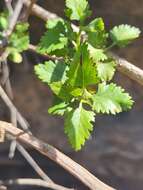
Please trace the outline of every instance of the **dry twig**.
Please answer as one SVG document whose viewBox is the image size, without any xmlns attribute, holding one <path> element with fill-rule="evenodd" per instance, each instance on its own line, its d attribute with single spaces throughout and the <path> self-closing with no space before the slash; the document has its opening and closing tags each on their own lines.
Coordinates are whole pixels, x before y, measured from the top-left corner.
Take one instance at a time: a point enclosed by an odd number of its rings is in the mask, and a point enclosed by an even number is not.
<svg viewBox="0 0 143 190">
<path fill-rule="evenodd" d="M 45 173 L 39 166 L 31 156 L 25 149 L 26 148 L 22 147 L 19 143 L 16 143 L 16 137 L 13 138 L 13 134 L 12 137 L 12 141 L 10 155 L 12 158 L 16 147 L 16 145 L 19 151 L 27 161 L 33 168 L 41 178 L 45 180 L 45 182 L 46 182 L 50 183 L 55 184 Z M 13 124 L 13 127 L 14 125 L 16 129 L 17 127 L 17 121 L 18 121 L 21 127 L 26 131 L 28 131 L 28 134 L 32 134 L 31 133 L 29 130 L 29 125 L 26 121 L 17 110 L 16 108 L 11 101 L 1 86 L 0 87 L 0 95 L 3 100 L 10 110 L 11 114 L 11 120 Z M 59 185 L 57 185 L 59 190 L 62 190 L 62 188 L 66 190 L 68 188 L 63 187 Z M 0 125 L 0 129 L 5 130 L 1 127 Z"/>
<path fill-rule="evenodd" d="M 47 182 L 52 183 L 54 182 L 44 173 L 46 172 L 43 172 L 43 171 L 35 161 L 29 154 L 25 149 L 24 147 L 23 149 L 23 145 L 22 147 L 17 141 L 17 148 L 19 151 L 32 167 L 41 178 Z"/>
<path fill-rule="evenodd" d="M 40 187 L 49 188 L 55 190 L 74 190 L 70 188 L 66 188 L 62 186 L 52 183 L 49 183 L 40 179 L 31 179 L 27 178 L 29 179 L 20 179 L 12 180 L 0 181 L 0 184 L 4 184 L 6 186 L 33 186 Z"/>
<path fill-rule="evenodd" d="M 6 132 L 15 137 L 17 137 L 17 140 L 26 144 L 40 152 L 42 154 L 49 158 L 61 166 L 70 173 L 78 179 L 90 189 L 93 190 L 97 190 L 95 189 L 102 190 L 115 190 L 115 189 L 107 185 L 102 182 L 88 171 L 80 165 L 72 160 L 72 159 L 65 155 L 61 152 L 52 146 L 48 144 L 41 141 L 35 137 L 27 133 L 22 134 L 23 131 L 15 127 L 11 124 L 6 122 L 0 121 L 0 127 L 6 130 Z M 21 134 L 23 135 L 18 135 Z"/>
</svg>

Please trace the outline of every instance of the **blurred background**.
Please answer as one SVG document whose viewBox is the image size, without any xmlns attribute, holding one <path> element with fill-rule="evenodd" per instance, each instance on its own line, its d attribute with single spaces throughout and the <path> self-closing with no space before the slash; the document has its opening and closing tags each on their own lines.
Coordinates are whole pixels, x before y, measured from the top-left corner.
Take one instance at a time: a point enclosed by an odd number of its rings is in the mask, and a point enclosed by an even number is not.
<svg viewBox="0 0 143 190">
<path fill-rule="evenodd" d="M 95 127 L 91 137 L 81 151 L 75 152 L 71 149 L 63 132 L 63 120 L 59 117 L 48 115 L 47 111 L 48 107 L 52 105 L 52 95 L 47 86 L 40 82 L 34 74 L 33 70 L 33 66 L 41 60 L 37 55 L 26 52 L 24 55 L 24 61 L 21 65 L 10 64 L 11 73 L 10 77 L 12 82 L 12 86 L 14 94 L 14 102 L 17 107 L 30 124 L 34 135 L 43 140 L 53 145 L 82 165 L 103 181 L 119 190 L 143 190 L 143 91 L 141 86 L 120 73 L 116 73 L 114 80 L 128 91 L 133 98 L 135 102 L 133 109 L 131 111 L 122 113 L 116 116 L 96 115 Z M 90 0 L 90 6 L 93 11 L 92 18 L 97 17 L 103 17 L 106 26 L 108 30 L 115 25 L 124 24 L 128 24 L 136 26 L 143 30 L 143 0 L 134 0 L 136 1 L 126 0 L 122 1 L 116 0 Z M 13 160 L 8 160 L 9 143 L 0 144 L 0 179 L 6 179 L 24 177 L 38 177 L 33 170 L 27 163 L 21 155 L 17 151 Z M 67 186 L 82 190 L 87 189 L 78 181 L 61 168 L 43 156 L 39 155 L 36 151 L 29 149 L 29 151 L 48 175 L 58 183 Z M 113 49 L 116 53 L 139 67 L 143 69 L 143 42 L 142 37 L 126 48 L 120 49 Z M 39 41 L 41 35 L 44 31 L 44 22 L 31 15 L 29 21 L 31 25 L 30 26 L 31 43 L 36 45 Z M 64 15 L 64 0 L 39 0 L 38 3 L 42 7 L 63 17 Z M 9 121 L 9 111 L 1 100 L 0 102 L 0 116 L 1 120 Z M 22 188 L 16 187 L 13 189 L 31 189 L 29 188 Z"/>
</svg>

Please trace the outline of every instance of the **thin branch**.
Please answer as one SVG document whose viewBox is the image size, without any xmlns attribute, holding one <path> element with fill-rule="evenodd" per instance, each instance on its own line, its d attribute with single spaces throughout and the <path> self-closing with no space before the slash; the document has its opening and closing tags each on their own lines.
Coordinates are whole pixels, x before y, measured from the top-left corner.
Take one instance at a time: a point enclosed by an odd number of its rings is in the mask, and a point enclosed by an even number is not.
<svg viewBox="0 0 143 190">
<path fill-rule="evenodd" d="M 13 125 L 13 126 L 17 127 L 17 120 L 18 120 L 20 125 L 23 129 L 24 130 L 29 131 L 27 132 L 31 133 L 29 129 L 29 124 L 25 122 L 24 118 L 21 115 L 17 110 L 16 108 L 11 101 L 1 86 L 0 87 L 0 95 L 3 100 L 6 104 L 10 110 L 11 114 L 11 121 Z M 27 161 L 32 165 L 33 169 L 37 171 L 37 172 L 43 179 L 47 179 L 48 181 L 48 177 L 36 163 L 33 159 L 30 155 L 26 154 L 26 151 L 24 151 L 24 148 L 22 149 L 19 144 L 18 146 L 18 150 L 22 153 L 23 153 L 25 158 L 27 158 Z M 11 146 L 11 150 L 9 156 L 10 154 L 10 158 L 12 158 L 15 150 L 16 144 L 15 138 L 12 142 Z M 20 121 L 19 119 L 20 117 Z M 33 160 L 33 162 L 31 161 Z"/>
<path fill-rule="evenodd" d="M 8 11 L 11 16 L 13 13 L 13 9 L 11 4 L 12 2 L 12 0 L 5 0 L 5 3 Z"/>
<path fill-rule="evenodd" d="M 2 62 L 2 76 L 1 83 L 4 87 L 5 86 L 6 91 L 11 100 L 13 99 L 13 94 L 11 85 L 9 77 L 9 69 L 8 65 L 7 60 L 6 60 Z"/>
<path fill-rule="evenodd" d="M 33 4 L 32 10 L 32 14 L 33 14 L 38 17 L 45 21 L 47 21 L 49 19 L 53 19 L 60 18 L 57 14 L 53 13 L 50 12 L 39 6 L 35 4 L 34 6 Z M 30 4 L 30 0 L 23 0 L 24 3 L 28 8 Z M 72 24 L 73 29 L 78 32 L 79 30 L 79 29 L 76 25 Z"/>
<path fill-rule="evenodd" d="M 43 173 L 43 171 L 38 165 L 35 161 L 29 154 L 25 149 L 24 147 L 23 149 L 23 145 L 22 147 L 18 142 L 17 144 L 17 148 L 19 151 L 28 162 L 40 177 L 47 182 L 53 183 L 53 182 L 45 173 L 44 171 Z"/>
<path fill-rule="evenodd" d="M 57 18 L 57 15 L 48 11 L 47 11 L 43 8 L 37 5 L 33 5 L 32 10 L 32 14 L 33 14 L 42 19 L 45 21 L 47 21 L 49 19 L 53 19 Z M 23 0 L 23 1 L 27 8 L 28 7 L 29 7 L 31 3 L 31 1 L 29 0 Z"/>
<path fill-rule="evenodd" d="M 117 63 L 117 70 L 127 76 L 131 79 L 142 85 L 143 85 L 143 70 L 142 70 L 126 60 L 116 55 L 111 53 L 112 56 L 116 59 Z M 59 17 L 59 16 L 48 11 L 44 9 L 37 5 L 34 5 L 32 9 L 32 13 L 36 16 L 40 18 L 45 21 L 47 21 L 49 19 L 54 19 Z M 27 6 L 29 6 L 29 0 L 24 0 L 24 4 Z M 75 31 L 79 30 L 78 29 L 78 27 L 74 25 L 72 25 Z"/>
<path fill-rule="evenodd" d="M 112 53 L 110 53 L 113 58 L 115 58 L 117 65 L 117 70 L 127 76 L 131 79 L 135 81 L 141 85 L 143 85 L 143 70 L 134 65 L 123 58 L 120 57 Z"/>
<path fill-rule="evenodd" d="M 26 178 L 28 179 L 18 179 L 12 180 L 0 181 L 0 184 L 2 184 L 6 186 L 14 186 L 12 185 L 16 186 L 14 185 L 19 186 L 34 186 L 48 188 L 55 190 L 72 190 L 74 189 L 64 187 L 53 183 L 49 183 L 44 181 L 40 179 L 32 179 Z"/>
<path fill-rule="evenodd" d="M 25 16 L 24 21 L 27 21 L 32 10 L 32 8 L 36 2 L 38 0 L 31 0 L 31 1 L 25 13 Z"/>
<path fill-rule="evenodd" d="M 16 146 L 18 150 L 37 173 L 39 176 L 47 182 L 54 183 L 46 174 L 39 166 L 31 156 L 20 144 L 16 142 L 16 138 L 9 138 L 13 140 L 12 141 L 10 149 L 10 153 L 9 155 L 11 159 L 14 155 L 15 150 Z M 1 86 L 0 87 L 0 95 L 3 100 L 6 104 L 10 110 L 11 114 L 11 121 L 13 125 L 16 129 L 17 127 L 17 121 L 19 121 L 19 123 L 23 129 L 27 131 L 27 128 L 30 135 L 31 133 L 28 128 L 29 124 L 25 122 L 23 127 L 23 123 L 24 119 L 17 110 L 16 108 L 11 101 Z M 3 128 L 0 128 L 0 132 L 3 131 L 4 131 Z M 59 186 L 58 190 L 62 190 L 63 189 L 59 188 L 63 186 Z M 22 120 L 17 119 L 19 118 L 18 117 L 19 115 Z M 25 126 L 26 124 L 26 128 Z"/>
<path fill-rule="evenodd" d="M 32 147 L 39 152 L 52 160 L 62 167 L 78 179 L 84 184 L 92 190 L 97 190 L 95 189 L 102 190 L 115 190 L 115 189 L 105 184 L 97 178 L 87 170 L 80 165 L 64 154 L 52 146 L 46 143 L 27 133 L 22 134 L 23 132 L 23 131 L 13 126 L 12 125 L 12 124 L 6 122 L 0 121 L 0 127 L 4 129 L 5 129 L 5 131 L 15 137 L 17 137 L 17 140 L 26 144 Z"/>
<path fill-rule="evenodd" d="M 9 20 L 9 26 L 7 30 L 5 35 L 7 36 L 11 35 L 12 32 L 16 24 L 22 9 L 23 5 L 23 0 L 18 0 L 18 3 L 17 1 L 16 6 L 13 12 L 13 14 Z"/>
<path fill-rule="evenodd" d="M 25 131 L 29 131 L 29 124 L 28 123 L 18 110 L 16 108 L 12 102 L 9 98 L 7 94 L 5 92 L 1 86 L 0 87 L 0 96 L 8 107 L 8 108 L 15 109 L 16 109 L 17 115 L 17 119 L 19 123 Z"/>
</svg>

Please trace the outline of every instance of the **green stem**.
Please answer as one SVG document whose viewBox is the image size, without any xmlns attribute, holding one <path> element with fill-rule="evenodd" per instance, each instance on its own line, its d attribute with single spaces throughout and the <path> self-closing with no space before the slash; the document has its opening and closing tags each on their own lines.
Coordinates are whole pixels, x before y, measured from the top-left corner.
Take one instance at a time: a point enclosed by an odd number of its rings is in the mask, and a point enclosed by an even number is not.
<svg viewBox="0 0 143 190">
<path fill-rule="evenodd" d="M 80 45 L 81 41 L 81 33 L 82 31 L 80 27 L 78 34 L 77 35 L 76 45 L 78 46 L 76 46 L 77 48 L 78 49 Z"/>
<path fill-rule="evenodd" d="M 116 42 L 113 42 L 110 46 L 104 49 L 104 52 L 107 52 L 108 51 L 116 45 Z"/>
</svg>

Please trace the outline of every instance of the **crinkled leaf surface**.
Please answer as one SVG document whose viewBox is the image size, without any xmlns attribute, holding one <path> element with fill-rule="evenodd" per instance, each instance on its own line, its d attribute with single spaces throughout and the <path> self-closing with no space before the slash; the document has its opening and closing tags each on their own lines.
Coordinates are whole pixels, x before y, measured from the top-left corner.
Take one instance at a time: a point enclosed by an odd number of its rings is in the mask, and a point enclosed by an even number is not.
<svg viewBox="0 0 143 190">
<path fill-rule="evenodd" d="M 77 52 L 73 61 L 71 64 L 68 74 L 70 84 L 73 86 L 81 87 L 85 87 L 91 84 L 96 84 L 98 81 L 97 73 L 96 69 L 93 65 L 93 63 L 90 58 L 89 52 L 85 43 L 84 45 L 80 47 L 79 51 Z"/>
<path fill-rule="evenodd" d="M 115 71 L 115 65 L 116 65 L 114 61 L 109 61 L 111 62 L 99 63 L 98 62 L 97 67 L 98 77 L 103 81 L 109 81 L 113 78 Z"/>
<path fill-rule="evenodd" d="M 92 45 L 88 44 L 88 48 L 90 55 L 90 56 L 92 59 L 94 63 L 96 63 L 100 61 L 103 61 L 107 59 L 107 55 L 105 54 L 103 49 L 98 49 L 93 47 Z"/>
<path fill-rule="evenodd" d="M 107 85 L 103 84 L 99 84 L 97 93 L 94 95 L 93 96 L 93 110 L 94 110 L 98 113 L 105 113 L 110 114 L 108 113 L 115 114 L 125 110 L 130 109 L 132 106 L 133 102 L 131 98 L 128 93 L 126 93 L 123 91 L 125 90 L 120 87 L 116 86 L 117 85 L 112 83 Z"/>
<path fill-rule="evenodd" d="M 48 24 L 46 25 L 49 27 L 48 29 L 42 37 L 38 46 L 37 51 L 39 51 L 41 53 L 45 53 L 53 55 L 63 56 L 66 52 L 66 48 L 68 43 L 68 38 L 66 36 L 65 29 L 65 25 L 63 21 L 61 20 L 56 20 L 52 26 L 51 22 Z"/>
<path fill-rule="evenodd" d="M 21 23 L 17 24 L 15 29 L 13 33 L 11 35 L 9 39 L 9 47 L 15 48 L 15 51 L 20 52 L 21 52 L 28 49 L 29 41 L 28 27 L 29 27 L 28 23 Z"/>
<path fill-rule="evenodd" d="M 66 6 L 67 8 L 66 13 L 68 17 L 72 20 L 76 20 L 80 21 L 85 19 L 86 17 L 90 15 L 89 7 L 88 2 L 87 0 L 66 0 Z"/>
<path fill-rule="evenodd" d="M 139 29 L 133 26 L 127 25 L 127 24 L 125 25 L 121 24 L 123 25 L 115 26 L 110 32 L 111 39 L 118 45 L 121 46 L 125 46 L 131 42 L 133 40 L 139 37 L 139 36 L 141 32 Z"/>
<path fill-rule="evenodd" d="M 86 28 L 85 26 L 85 30 L 87 31 L 94 32 L 100 31 L 104 31 L 104 23 L 102 18 L 96 18 L 88 24 Z"/>
<path fill-rule="evenodd" d="M 88 43 L 92 45 L 94 47 L 100 49 L 105 48 L 107 43 L 108 34 L 104 31 L 98 31 L 96 32 L 87 32 L 88 38 Z"/>
<path fill-rule="evenodd" d="M 59 82 L 57 81 L 64 82 L 66 79 L 66 72 L 68 68 L 63 62 L 57 62 L 55 63 L 51 61 L 47 61 L 43 64 L 40 64 L 36 65 L 34 69 L 35 69 L 35 72 L 39 79 L 44 82 L 49 84 L 55 82 Z"/>
<path fill-rule="evenodd" d="M 85 110 L 82 106 L 81 104 L 79 107 L 74 110 L 71 111 L 66 113 L 65 118 L 65 132 L 67 135 L 69 139 L 69 141 L 72 146 L 76 151 L 81 149 L 81 146 L 84 145 L 85 141 L 86 140 L 90 137 L 90 133 L 93 129 L 93 126 L 91 122 L 94 122 L 94 116 L 95 116 L 94 112 Z"/>
</svg>

